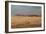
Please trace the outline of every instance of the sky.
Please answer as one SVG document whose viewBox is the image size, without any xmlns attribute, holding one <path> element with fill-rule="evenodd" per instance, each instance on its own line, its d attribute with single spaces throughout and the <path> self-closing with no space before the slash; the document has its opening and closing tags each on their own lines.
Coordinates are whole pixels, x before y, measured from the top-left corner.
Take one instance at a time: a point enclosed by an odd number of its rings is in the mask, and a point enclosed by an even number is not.
<svg viewBox="0 0 46 34">
<path fill-rule="evenodd" d="M 20 15 L 41 15 L 41 7 L 39 6 L 29 6 L 17 5 L 11 5 L 11 16 L 14 16 L 19 14 Z"/>
</svg>

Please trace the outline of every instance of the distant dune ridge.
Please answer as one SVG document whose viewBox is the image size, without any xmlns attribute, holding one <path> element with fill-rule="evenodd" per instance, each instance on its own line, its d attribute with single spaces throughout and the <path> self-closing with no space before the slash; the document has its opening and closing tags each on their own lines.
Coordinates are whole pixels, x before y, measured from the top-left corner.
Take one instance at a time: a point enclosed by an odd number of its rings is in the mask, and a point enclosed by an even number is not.
<svg viewBox="0 0 46 34">
<path fill-rule="evenodd" d="M 42 15 L 24 15 L 17 14 L 14 16 L 33 16 L 37 17 L 38 16 L 38 17 Z"/>
<path fill-rule="evenodd" d="M 29 18 L 29 16 L 23 16 L 25 15 L 22 16 L 18 15 L 16 16 L 12 16 L 12 23 L 11 27 L 14 28 L 28 28 L 37 27 L 41 27 L 41 16 L 33 15 L 32 14 Z"/>
</svg>

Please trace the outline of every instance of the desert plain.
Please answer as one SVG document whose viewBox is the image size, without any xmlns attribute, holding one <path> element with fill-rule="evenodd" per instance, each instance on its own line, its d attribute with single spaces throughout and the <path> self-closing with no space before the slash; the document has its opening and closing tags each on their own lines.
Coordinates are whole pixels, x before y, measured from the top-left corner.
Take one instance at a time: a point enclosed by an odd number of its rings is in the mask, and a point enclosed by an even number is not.
<svg viewBox="0 0 46 34">
<path fill-rule="evenodd" d="M 30 28 L 41 27 L 41 16 L 12 16 L 11 19 L 11 28 Z"/>
</svg>

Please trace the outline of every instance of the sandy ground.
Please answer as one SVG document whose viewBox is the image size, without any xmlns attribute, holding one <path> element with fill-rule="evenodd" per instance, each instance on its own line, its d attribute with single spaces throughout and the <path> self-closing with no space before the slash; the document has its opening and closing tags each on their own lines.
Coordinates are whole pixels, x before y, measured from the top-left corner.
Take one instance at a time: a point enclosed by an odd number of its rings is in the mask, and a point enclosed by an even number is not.
<svg viewBox="0 0 46 34">
<path fill-rule="evenodd" d="M 12 23 L 11 27 L 14 28 L 26 28 L 37 27 L 41 27 L 41 17 L 39 16 L 13 16 L 11 20 L 12 22 Z"/>
</svg>

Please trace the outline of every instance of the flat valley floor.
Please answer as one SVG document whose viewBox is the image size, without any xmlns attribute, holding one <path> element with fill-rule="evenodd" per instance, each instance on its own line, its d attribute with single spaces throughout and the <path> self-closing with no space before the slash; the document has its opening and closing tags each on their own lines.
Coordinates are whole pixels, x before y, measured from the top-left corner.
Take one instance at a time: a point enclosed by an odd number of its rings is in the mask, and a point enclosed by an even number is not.
<svg viewBox="0 0 46 34">
<path fill-rule="evenodd" d="M 32 28 L 37 27 L 41 27 L 41 17 L 39 16 L 15 16 L 11 17 L 11 28 Z"/>
</svg>

